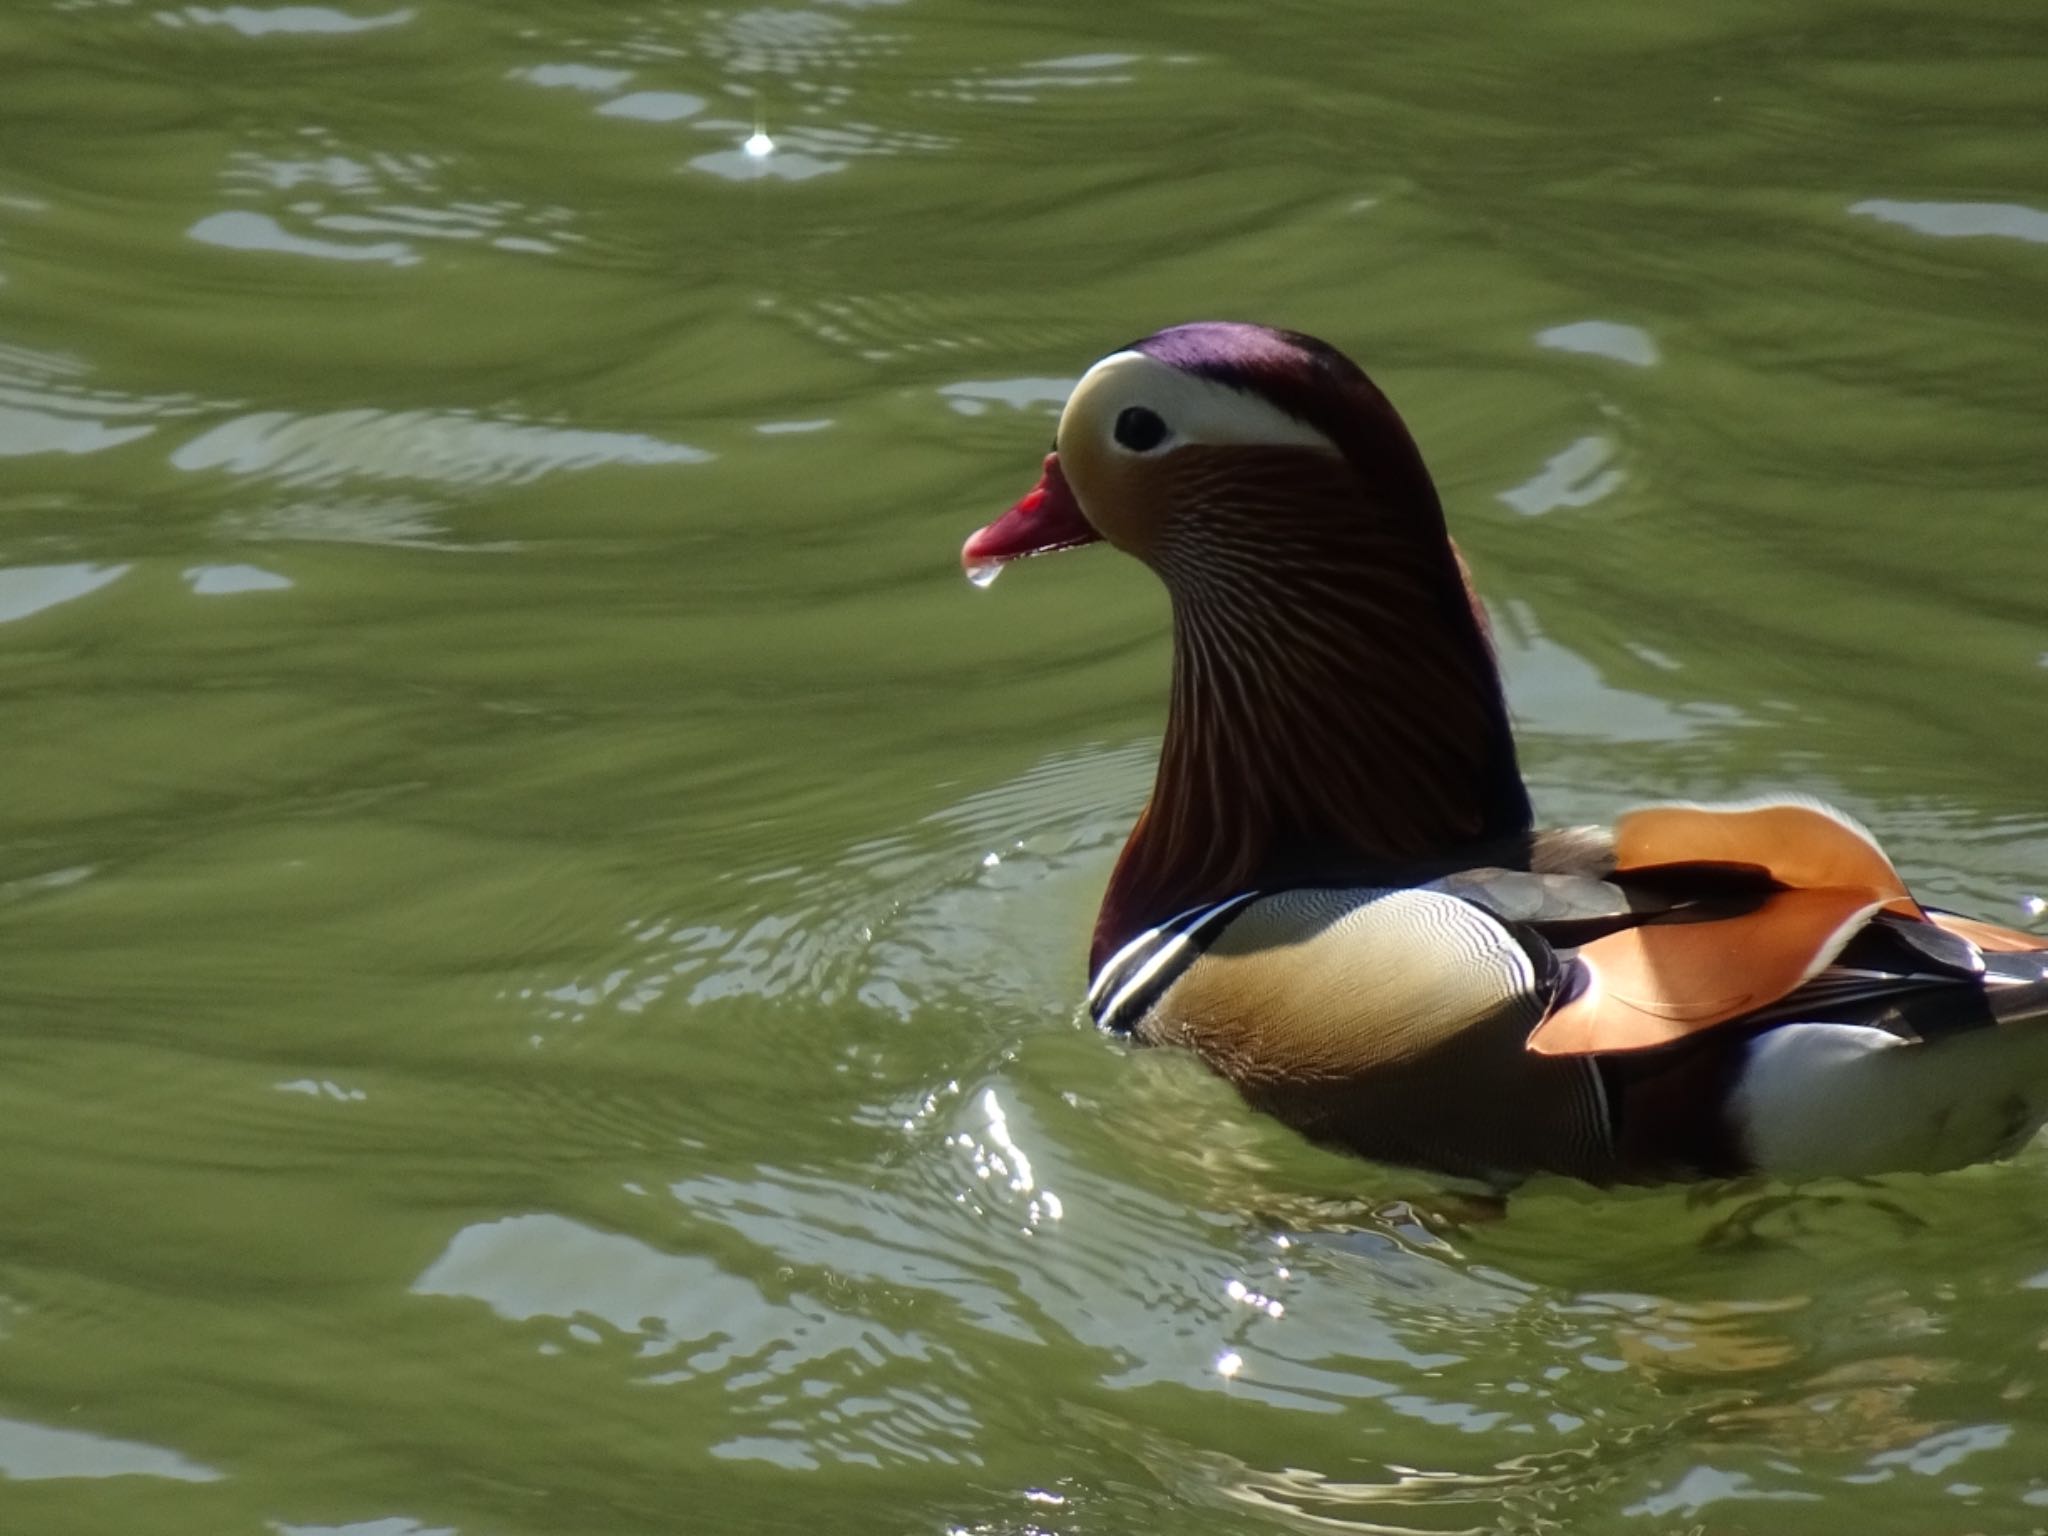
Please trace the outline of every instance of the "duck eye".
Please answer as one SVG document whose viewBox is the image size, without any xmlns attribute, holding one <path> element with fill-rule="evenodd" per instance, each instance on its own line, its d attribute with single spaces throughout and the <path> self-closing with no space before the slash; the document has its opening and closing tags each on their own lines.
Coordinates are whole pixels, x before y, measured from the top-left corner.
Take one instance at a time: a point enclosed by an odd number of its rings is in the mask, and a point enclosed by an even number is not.
<svg viewBox="0 0 2048 1536">
<path fill-rule="evenodd" d="M 1158 446 L 1168 435 L 1167 425 L 1158 414 L 1142 406 L 1130 406 L 1120 412 L 1114 424 L 1114 438 L 1119 445 L 1134 452 L 1146 452 Z"/>
</svg>

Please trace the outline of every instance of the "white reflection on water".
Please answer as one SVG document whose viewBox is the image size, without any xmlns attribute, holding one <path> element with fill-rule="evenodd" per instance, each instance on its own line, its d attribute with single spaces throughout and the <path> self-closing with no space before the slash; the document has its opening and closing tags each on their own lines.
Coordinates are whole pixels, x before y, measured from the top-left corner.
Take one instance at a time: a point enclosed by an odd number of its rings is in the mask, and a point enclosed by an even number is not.
<svg viewBox="0 0 2048 1536">
<path fill-rule="evenodd" d="M 947 1298 L 967 1321 L 994 1334 L 1021 1341 L 1043 1343 L 1043 1337 L 989 1272 L 986 1256 L 970 1248 L 957 1260 L 952 1256 L 957 1246 L 932 1229 L 953 1226 L 953 1216 L 889 1192 L 855 1190 L 828 1179 L 776 1170 L 773 1176 L 743 1181 L 711 1175 L 673 1184 L 671 1194 L 696 1217 L 716 1222 L 752 1242 L 779 1263 L 827 1274 L 927 1292 Z"/>
<path fill-rule="evenodd" d="M 1345 1292 L 1320 1295 L 1346 1312 L 1342 1357 L 1326 1355 L 1327 1336 L 1293 1332 L 1265 1306 L 1250 1313 L 1230 1296 L 1220 1272 L 1244 1269 L 1246 1256 L 1209 1245 L 1195 1212 L 1070 1164 L 1056 1174 L 1067 1191 L 1063 1220 L 1027 1239 L 1014 1222 L 1022 1197 L 1003 1190 L 1002 1210 L 982 1202 L 992 1182 L 970 1177 L 952 1201 L 929 1188 L 868 1189 L 785 1169 L 747 1181 L 711 1176 L 683 1180 L 672 1192 L 694 1218 L 722 1225 L 763 1249 L 765 1262 L 899 1293 L 922 1292 L 947 1300 L 963 1320 L 1000 1337 L 1040 1343 L 1051 1337 L 1101 1352 L 1104 1385 L 1121 1390 L 1166 1384 L 1213 1391 L 1219 1350 L 1238 1353 L 1241 1370 L 1229 1390 L 1269 1403 L 1325 1414 L 1364 1398 L 1425 1422 L 1469 1423 L 1481 1410 L 1415 1390 L 1417 1374 L 1459 1363 L 1456 1354 L 1412 1349 L 1383 1309 L 1385 1273 L 1344 1275 Z M 1431 1266 L 1434 1305 L 1448 1313 L 1468 1308 L 1490 1318 L 1520 1305 L 1522 1297 Z M 1066 1164 L 1066 1150 L 1016 1105 L 1007 1110 L 1011 1138 Z M 1301 1282 L 1298 1271 L 1269 1261 L 1252 1266 L 1262 1300 Z M 1403 1377 L 1408 1389 L 1358 1368 L 1379 1361 Z"/>
<path fill-rule="evenodd" d="M 1937 1430 L 1908 1445 L 1879 1452 L 1869 1458 L 1871 1471 L 1843 1479 L 1852 1482 L 1877 1482 L 1889 1479 L 1895 1468 L 1930 1477 L 1945 1474 L 1972 1454 L 2003 1448 L 2012 1439 L 2012 1425 L 2003 1423 L 1980 1423 Z"/>
<path fill-rule="evenodd" d="M 1538 345 L 1553 350 L 1602 356 L 1632 366 L 1645 368 L 1654 366 L 1661 356 L 1654 338 L 1642 328 L 1624 323 L 1599 320 L 1587 320 L 1548 328 L 1537 333 L 1534 339 Z"/>
<path fill-rule="evenodd" d="M 453 1527 L 427 1527 L 415 1520 L 399 1516 L 386 1518 L 339 1525 L 294 1524 L 278 1521 L 271 1522 L 271 1528 L 282 1536 L 459 1536 Z"/>
<path fill-rule="evenodd" d="M 1420 1469 L 1388 1461 L 1376 1482 L 1368 1477 L 1336 1478 L 1306 1467 L 1260 1468 L 1217 1451 L 1197 1458 L 1188 1470 L 1233 1503 L 1249 1507 L 1287 1527 L 1301 1529 L 1320 1528 L 1392 1536 L 1439 1528 L 1435 1523 L 1415 1524 L 1407 1520 L 1432 1505 L 1498 1500 L 1497 1490 L 1537 1479 L 1538 1467 L 1509 1463 L 1502 1469 L 1483 1472 Z M 1465 1530 L 1509 1528 L 1491 1523 L 1485 1526 L 1464 1526 Z"/>
<path fill-rule="evenodd" d="M 741 1360 L 778 1372 L 843 1351 L 925 1361 L 932 1349 L 920 1336 L 842 1313 L 800 1292 L 773 1303 L 750 1280 L 728 1273 L 702 1254 L 664 1252 L 629 1236 L 598 1231 L 562 1216 L 533 1212 L 464 1227 L 410 1287 L 415 1295 L 473 1298 L 509 1321 L 596 1319 L 614 1330 L 644 1338 L 643 1358 L 664 1357 L 701 1344 L 669 1378 L 719 1372 Z"/>
<path fill-rule="evenodd" d="M 569 62 L 536 65 L 526 69 L 513 71 L 512 77 L 522 79 L 545 88 L 563 88 L 595 93 L 605 93 L 616 89 L 632 77 L 633 71 Z"/>
<path fill-rule="evenodd" d="M 770 180 L 805 181 L 845 169 L 848 162 L 842 159 L 833 159 L 787 150 L 764 156 L 751 153 L 743 144 L 739 148 L 717 151 L 693 157 L 688 164 L 693 168 L 732 181 Z"/>
<path fill-rule="evenodd" d="M 417 150 L 389 150 L 354 144 L 324 128 L 308 127 L 268 151 L 241 149 L 230 154 L 221 174 L 222 185 L 233 201 L 272 204 L 264 209 L 234 208 L 201 217 L 187 230 L 190 238 L 225 249 L 407 267 L 426 259 L 421 242 L 482 242 L 498 250 L 551 254 L 582 239 L 572 228 L 575 211 L 559 204 L 528 205 L 520 201 L 481 193 L 472 185 L 450 186 L 461 173 L 448 157 Z M 298 193 L 290 203 L 278 203 L 281 193 Z"/>
<path fill-rule="evenodd" d="M 632 119 L 652 123 L 669 123 L 695 116 L 703 110 L 706 104 L 704 97 L 676 91 L 639 91 L 607 101 L 595 109 L 599 115 Z"/>
<path fill-rule="evenodd" d="M 544 426 L 475 416 L 463 412 L 387 411 L 366 408 L 304 417 L 276 411 L 254 413 L 222 423 L 174 451 L 170 463 L 184 470 L 222 469 L 236 474 L 263 474 L 296 484 L 318 484 L 356 475 L 378 479 L 414 479 L 475 485 L 529 483 L 547 473 L 606 465 L 666 465 L 707 462 L 713 455 L 703 450 L 641 434 Z"/>
<path fill-rule="evenodd" d="M 941 87 L 920 91 L 920 95 L 952 100 L 1001 104 L 1027 104 L 1039 100 L 1043 93 L 1133 84 L 1137 78 L 1131 67 L 1143 61 L 1142 54 L 1103 52 L 1036 60 L 1013 65 L 980 68 L 957 77 Z"/>
<path fill-rule="evenodd" d="M 1033 62 L 1022 67 L 1052 70 L 1097 72 L 1124 68 L 1139 61 L 1139 54 L 1107 52 L 1070 55 Z M 1099 72 L 1094 78 L 1100 78 Z"/>
<path fill-rule="evenodd" d="M 339 152 L 310 157 L 274 157 L 239 150 L 230 156 L 222 179 L 232 186 L 285 191 L 313 185 L 348 193 L 373 189 L 379 182 L 378 168 Z"/>
<path fill-rule="evenodd" d="M 112 1438 L 72 1429 L 61 1429 L 0 1417 L 0 1476 L 19 1481 L 148 1476 L 193 1483 L 220 1481 L 226 1474 L 173 1451 L 145 1443 Z"/>
<path fill-rule="evenodd" d="M 693 125 L 700 131 L 727 139 L 738 146 L 697 156 L 689 162 L 690 167 L 741 182 L 766 178 L 801 181 L 843 170 L 856 158 L 940 152 L 954 147 L 956 141 L 950 137 L 914 130 L 890 129 L 868 122 L 850 121 L 828 126 L 814 121 L 777 128 L 773 138 L 759 124 L 723 119 L 704 119 Z"/>
<path fill-rule="evenodd" d="M 0 457 L 19 457 L 54 452 L 75 455 L 96 452 L 150 435 L 156 428 L 148 424 L 112 428 L 92 419 L 52 411 L 0 403 Z"/>
<path fill-rule="evenodd" d="M 189 237 L 202 243 L 234 250 L 305 256 L 331 260 L 382 263 L 395 266 L 409 266 L 422 259 L 411 246 L 397 240 L 360 244 L 314 238 L 287 231 L 274 216 L 249 210 L 228 210 L 202 217 L 186 231 Z"/>
<path fill-rule="evenodd" d="M 1937 238 L 2001 237 L 2048 245 L 2048 212 L 2017 204 L 1972 202 L 1904 201 L 1869 199 L 1850 205 L 1848 211 L 1853 215 L 1873 218 Z"/>
<path fill-rule="evenodd" d="M 554 1319 L 565 1326 L 539 1349 L 544 1355 L 607 1344 L 592 1320 L 639 1342 L 633 1360 L 659 1364 L 638 1377 L 651 1386 L 715 1377 L 734 1395 L 732 1413 L 745 1427 L 711 1449 L 724 1459 L 757 1459 L 794 1467 L 815 1467 L 824 1459 L 871 1465 L 906 1459 L 958 1464 L 979 1462 L 971 1447 L 980 1428 L 965 1400 L 933 1383 L 964 1369 L 953 1350 L 925 1336 L 845 1312 L 800 1289 L 772 1301 L 760 1288 L 699 1253 L 665 1252 L 631 1237 L 598 1231 L 562 1216 L 537 1212 L 464 1227 L 411 1287 L 414 1294 L 479 1300 L 508 1322 Z M 899 1361 L 914 1367 L 906 1377 L 890 1370 Z"/>
<path fill-rule="evenodd" d="M 11 901 L 29 898 L 46 892 L 63 890 L 93 876 L 98 872 L 98 866 L 88 864 L 69 866 L 0 882 L 0 901 Z"/>
<path fill-rule="evenodd" d="M 867 1330 L 860 1322 L 803 1300 L 784 1308 L 768 1301 L 751 1282 L 725 1273 L 710 1259 L 694 1254 L 666 1254 L 627 1236 L 600 1232 L 560 1216 L 536 1213 L 480 1223 L 462 1229 L 411 1287 L 413 1294 L 478 1299 L 507 1321 L 598 1319 L 619 1332 L 647 1336 L 658 1355 L 713 1339 L 726 1341 L 692 1360 L 697 1369 L 714 1368 L 732 1356 L 824 1334 L 833 1338 L 832 1347 L 852 1347 Z"/>
<path fill-rule="evenodd" d="M 1750 717 L 1734 706 L 1708 700 L 1671 704 L 1653 695 L 1631 691 L 1608 681 L 1586 657 L 1544 636 L 1531 606 L 1512 600 L 1497 611 L 1495 637 L 1499 664 L 1515 715 L 1531 731 L 1611 742 L 1671 742 L 1721 732 L 1750 722 Z"/>
<path fill-rule="evenodd" d="M 0 623 L 11 622 L 89 594 L 117 580 L 131 568 L 128 564 L 106 565 L 81 563 L 0 568 Z"/>
<path fill-rule="evenodd" d="M 998 1184 L 1010 1194 L 1024 1198 L 1024 1231 L 1035 1230 L 1044 1221 L 1058 1221 L 1064 1216 L 1064 1207 L 1056 1192 L 1038 1186 L 1029 1156 L 1011 1133 L 1006 1112 L 994 1088 L 988 1088 L 982 1095 L 982 1107 L 986 1120 L 986 1132 L 980 1138 L 964 1130 L 955 1136 L 952 1143 L 970 1154 L 977 1179 Z"/>
<path fill-rule="evenodd" d="M 251 38 L 277 34 L 330 35 L 375 30 L 409 23 L 417 14 L 411 7 L 379 14 L 359 16 L 324 6 L 295 5 L 270 8 L 235 6 L 218 8 L 191 6 L 181 13 L 166 11 L 157 13 L 157 20 L 171 26 L 190 24 L 225 26 Z"/>
<path fill-rule="evenodd" d="M 189 414 L 197 405 L 189 396 L 135 397 L 90 388 L 81 382 L 92 370 L 77 357 L 0 343 L 0 457 L 23 457 L 46 453 L 87 454 L 147 437 L 157 429 L 153 423 L 114 424 L 125 418 Z"/>
<path fill-rule="evenodd" d="M 1724 1471 L 1702 1463 L 1691 1468 L 1668 1490 L 1654 1494 L 1624 1509 L 1622 1513 L 1629 1516 L 1696 1515 L 1709 1505 L 1726 1501 L 1765 1500 L 1819 1502 L 1821 1495 L 1801 1490 L 1774 1490 L 1759 1488 L 1747 1474 Z"/>
<path fill-rule="evenodd" d="M 242 539 L 357 544 L 424 550 L 501 553 L 514 552 L 524 547 L 516 540 L 458 540 L 438 516 L 435 504 L 399 496 L 365 496 L 291 502 L 258 510 L 225 512 L 215 523 L 222 535 Z"/>
<path fill-rule="evenodd" d="M 1106 53 L 1074 56 L 1027 63 L 1019 67 L 1027 73 L 981 76 L 977 84 L 997 92 L 1017 92 L 1032 93 L 1048 89 L 1088 88 L 1132 83 L 1136 76 L 1124 71 L 1141 57 L 1133 54 Z M 1032 99 L 1029 95 L 1016 99 Z"/>
<path fill-rule="evenodd" d="M 1071 393 L 1075 382 L 1072 378 L 1020 377 L 1012 379 L 962 381 L 942 386 L 937 391 L 951 410 L 961 415 L 981 416 L 997 403 L 1016 411 L 1043 409 L 1049 414 L 1056 414 Z"/>
<path fill-rule="evenodd" d="M 309 1079 L 277 1082 L 273 1086 L 276 1090 L 345 1103 L 363 1102 L 369 1097 L 364 1089 L 347 1088 L 328 1080 Z"/>
<path fill-rule="evenodd" d="M 252 565 L 234 564 L 198 566 L 186 569 L 182 574 L 196 596 L 215 596 L 288 589 L 295 585 L 290 578 Z"/>
<path fill-rule="evenodd" d="M 900 52 L 903 40 L 899 34 L 863 31 L 847 21 L 817 11 L 776 6 L 764 6 L 747 9 L 705 11 L 705 24 L 697 39 L 697 50 L 736 75 L 770 74 L 788 76 L 845 68 Z"/>
<path fill-rule="evenodd" d="M 1601 435 L 1590 435 L 1577 440 L 1550 458 L 1538 473 L 1525 483 L 1498 494 L 1499 499 L 1525 515 L 1538 515 L 1564 507 L 1576 508 L 1591 505 L 1614 493 L 1625 481 L 1625 473 L 1613 464 L 1617 448 L 1611 439 Z"/>
</svg>

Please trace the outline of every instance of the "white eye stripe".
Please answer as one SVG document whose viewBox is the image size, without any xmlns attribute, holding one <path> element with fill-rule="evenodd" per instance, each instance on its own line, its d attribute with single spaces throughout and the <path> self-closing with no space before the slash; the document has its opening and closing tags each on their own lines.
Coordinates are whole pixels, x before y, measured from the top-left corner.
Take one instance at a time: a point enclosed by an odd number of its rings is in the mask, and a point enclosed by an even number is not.
<svg viewBox="0 0 2048 1536">
<path fill-rule="evenodd" d="M 1169 443 L 1257 446 L 1299 446 L 1336 455 L 1337 448 L 1323 433 L 1258 396 L 1171 366 L 1130 349 L 1101 359 L 1082 376 L 1061 415 L 1059 441 L 1070 441 L 1070 434 L 1085 427 L 1101 441 L 1114 442 L 1114 423 L 1123 411 L 1136 406 L 1153 412 L 1166 424 Z"/>
</svg>

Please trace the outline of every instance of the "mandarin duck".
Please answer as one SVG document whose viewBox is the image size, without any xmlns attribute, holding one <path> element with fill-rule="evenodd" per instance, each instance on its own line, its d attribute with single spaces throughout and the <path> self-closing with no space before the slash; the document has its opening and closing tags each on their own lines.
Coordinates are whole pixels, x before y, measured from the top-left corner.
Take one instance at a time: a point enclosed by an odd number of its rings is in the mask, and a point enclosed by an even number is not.
<svg viewBox="0 0 2048 1536">
<path fill-rule="evenodd" d="M 1003 562 L 1102 540 L 1145 563 L 1166 585 L 1173 619 L 1170 702 L 1153 790 L 1115 864 L 1093 933 L 1086 1004 L 1096 1023 L 1137 1043 L 1189 1047 L 1252 1103 L 1315 1139 L 1376 1159 L 1504 1183 L 1543 1170 L 1605 1184 L 1757 1172 L 1793 1178 L 1949 1168 L 2014 1152 L 2048 1119 L 2048 939 L 1921 905 L 1871 835 L 1847 815 L 1809 798 L 1639 806 L 1606 828 L 1534 826 L 1485 617 L 1421 456 L 1396 410 L 1353 361 L 1312 336 L 1247 324 L 1197 323 L 1163 330 L 1097 361 L 1072 390 L 1036 488 L 964 544 L 962 563 L 983 584 Z"/>
</svg>

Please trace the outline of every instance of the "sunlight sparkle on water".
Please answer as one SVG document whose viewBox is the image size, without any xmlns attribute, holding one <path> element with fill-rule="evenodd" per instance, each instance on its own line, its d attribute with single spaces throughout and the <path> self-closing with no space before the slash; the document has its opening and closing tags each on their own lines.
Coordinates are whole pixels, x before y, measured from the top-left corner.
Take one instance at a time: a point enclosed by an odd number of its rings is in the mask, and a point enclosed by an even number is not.
<svg viewBox="0 0 2048 1536">
<path fill-rule="evenodd" d="M 1285 1310 L 1283 1303 L 1249 1287 L 1241 1280 L 1232 1277 L 1226 1284 L 1225 1291 L 1231 1300 L 1250 1306 L 1276 1319 L 1282 1316 Z"/>
<path fill-rule="evenodd" d="M 757 129 L 742 143 L 742 150 L 749 157 L 755 159 L 764 159 L 774 152 L 775 144 L 771 137 L 762 129 Z"/>
</svg>

